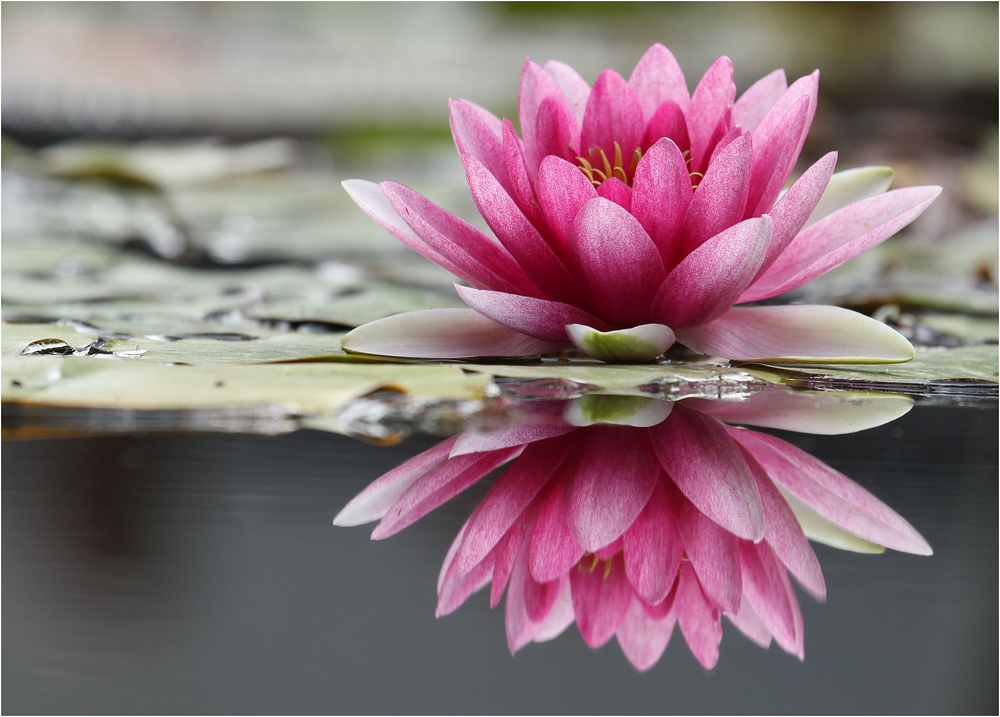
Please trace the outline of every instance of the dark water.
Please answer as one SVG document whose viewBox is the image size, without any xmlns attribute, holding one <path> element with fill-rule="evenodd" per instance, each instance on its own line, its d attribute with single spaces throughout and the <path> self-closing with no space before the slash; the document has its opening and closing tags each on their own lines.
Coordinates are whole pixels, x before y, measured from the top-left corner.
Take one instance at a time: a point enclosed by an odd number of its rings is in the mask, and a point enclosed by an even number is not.
<svg viewBox="0 0 1000 717">
<path fill-rule="evenodd" d="M 147 436 L 7 442 L 3 445 L 3 711 L 7 713 L 524 712 L 625 713 L 702 712 L 874 712 L 901 713 L 997 712 L 998 517 L 997 410 L 993 408 L 918 407 L 891 424 L 859 434 L 836 436 L 782 435 L 861 483 L 909 520 L 935 548 L 932 558 L 896 553 L 861 555 L 816 545 L 830 595 L 823 606 L 798 592 L 805 622 L 806 656 L 804 663 L 775 647 L 763 651 L 726 624 L 718 666 L 710 673 L 699 667 L 676 630 L 660 663 L 644 674 L 636 673 L 613 641 L 595 652 L 585 646 L 573 625 L 555 641 L 530 645 L 513 657 L 507 652 L 502 608 L 490 611 L 486 594 L 476 594 L 452 616 L 434 619 L 436 577 L 447 547 L 487 486 L 479 484 L 390 540 L 369 542 L 370 527 L 336 528 L 330 522 L 337 511 L 372 479 L 438 440 L 419 436 L 393 448 L 378 448 L 333 434 L 305 431 L 273 438 L 232 435 Z"/>
</svg>

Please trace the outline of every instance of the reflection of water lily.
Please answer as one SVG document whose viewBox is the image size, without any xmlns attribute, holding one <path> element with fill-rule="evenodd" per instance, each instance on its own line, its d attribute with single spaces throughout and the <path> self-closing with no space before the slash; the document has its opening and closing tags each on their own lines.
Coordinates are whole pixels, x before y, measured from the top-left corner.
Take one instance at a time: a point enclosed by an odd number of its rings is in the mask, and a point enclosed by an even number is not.
<svg viewBox="0 0 1000 717">
<path fill-rule="evenodd" d="M 714 63 L 691 94 L 672 53 L 657 43 L 642 57 L 628 81 L 609 69 L 591 87 L 567 65 L 550 61 L 543 68 L 527 60 L 522 73 L 518 110 L 521 138 L 510 123 L 463 99 L 451 102 L 451 126 L 477 206 L 499 242 L 398 183 L 349 180 L 344 186 L 359 205 L 387 231 L 473 286 L 457 286 L 461 298 L 474 310 L 432 310 L 399 315 L 361 327 L 343 340 L 348 350 L 400 356 L 443 357 L 540 354 L 571 343 L 603 361 L 641 361 L 656 358 L 676 340 L 701 352 L 733 359 L 900 361 L 912 357 L 912 347 L 897 333 L 852 311 L 822 306 L 732 307 L 786 293 L 869 249 L 914 220 L 940 192 L 939 187 L 915 187 L 886 192 L 892 172 L 878 166 L 833 174 L 837 153 L 824 155 L 784 192 L 817 108 L 818 71 L 787 86 L 783 70 L 762 78 L 737 99 L 731 63 L 725 56 Z"/>
<path fill-rule="evenodd" d="M 752 640 L 766 646 L 773 639 L 786 651 L 803 657 L 802 619 L 788 572 L 816 599 L 825 599 L 825 583 L 806 535 L 843 548 L 878 552 L 882 546 L 928 555 L 931 548 L 905 520 L 850 479 L 779 438 L 719 422 L 707 412 L 741 413 L 722 402 L 694 401 L 698 409 L 647 399 L 585 398 L 565 411 L 572 424 L 522 426 L 486 434 L 466 434 L 444 441 L 379 478 L 338 514 L 336 524 L 353 525 L 380 519 L 372 538 L 390 537 L 507 461 L 514 462 L 497 480 L 455 539 L 439 578 L 438 615 L 449 614 L 477 590 L 490 583 L 494 607 L 507 589 L 506 620 L 510 650 L 553 637 L 575 621 L 586 643 L 595 648 L 615 635 L 629 659 L 641 670 L 657 661 L 677 623 L 696 658 L 708 668 L 717 662 L 723 613 Z M 816 420 L 817 433 L 851 430 L 888 421 L 910 408 L 908 400 L 887 397 L 888 402 L 860 408 L 867 418 L 839 418 L 827 412 Z M 790 393 L 749 402 L 736 420 L 752 424 L 756 402 L 762 425 L 802 424 L 803 402 Z"/>
</svg>

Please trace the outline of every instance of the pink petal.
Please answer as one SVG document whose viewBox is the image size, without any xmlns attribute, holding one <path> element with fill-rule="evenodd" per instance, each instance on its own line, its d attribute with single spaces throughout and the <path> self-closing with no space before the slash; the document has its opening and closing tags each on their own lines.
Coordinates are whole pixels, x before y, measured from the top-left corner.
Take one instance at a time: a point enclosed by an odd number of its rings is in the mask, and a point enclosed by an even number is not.
<svg viewBox="0 0 1000 717">
<path fill-rule="evenodd" d="M 513 294 L 473 289 L 456 284 L 455 288 L 464 302 L 481 314 L 496 323 L 518 332 L 541 340 L 564 343 L 570 340 L 565 329 L 566 324 L 583 323 L 610 329 L 610 325 L 585 311 L 569 304 Z"/>
<path fill-rule="evenodd" d="M 754 160 L 746 209 L 744 216 L 759 216 L 770 210 L 794 168 L 802 142 L 808 129 L 809 98 L 803 96 L 784 116 L 765 146 L 761 147 L 755 143 Z"/>
<path fill-rule="evenodd" d="M 740 127 L 732 125 L 731 113 L 728 109 L 721 119 L 707 146 L 711 149 L 711 154 L 708 162 L 699 163 L 701 166 L 697 169 L 703 173 L 706 167 L 710 165 L 730 144 L 744 134 Z M 694 169 L 693 162 L 691 168 Z"/>
<path fill-rule="evenodd" d="M 391 507 L 372 534 L 372 539 L 384 539 L 398 532 L 462 491 L 496 468 L 519 455 L 524 447 L 517 447 L 484 454 L 474 454 L 453 458 L 423 475 L 408 488 Z"/>
<path fill-rule="evenodd" d="M 501 139 L 501 120 L 487 110 L 469 101 L 460 99 L 450 99 L 449 105 L 451 130 L 457 147 L 461 155 L 471 155 L 480 161 L 497 179 L 508 192 L 512 187 L 508 174 Z"/>
<path fill-rule="evenodd" d="M 660 471 L 649 445 L 646 430 L 608 425 L 598 425 L 583 429 L 578 434 L 579 448 L 567 466 L 566 495 L 566 519 L 572 533 L 580 545 L 591 552 L 612 542 L 628 529 L 639 515 L 652 494 Z"/>
<path fill-rule="evenodd" d="M 741 600 L 740 608 L 738 614 L 726 614 L 734 626 L 752 641 L 766 650 L 772 642 L 772 636 L 759 617 L 743 596 Z"/>
<path fill-rule="evenodd" d="M 570 530 L 565 517 L 564 478 L 560 475 L 553 478 L 536 500 L 538 511 L 530 542 L 529 561 L 529 568 L 534 579 L 540 582 L 550 581 L 567 572 L 582 558 L 586 550 L 577 543 Z"/>
<path fill-rule="evenodd" d="M 608 560 L 623 551 L 623 540 L 622 536 L 620 536 L 607 545 L 594 551 L 599 560 Z"/>
<path fill-rule="evenodd" d="M 492 321 L 471 309 L 450 309 L 445 308 L 406 312 L 370 322 L 346 334 L 340 341 L 345 351 L 356 353 L 413 358 L 462 358 L 484 356 L 530 356 L 562 350 L 566 344 L 548 342 L 519 333 Z"/>
<path fill-rule="evenodd" d="M 459 608 L 469 597 L 485 587 L 491 581 L 494 565 L 492 552 L 484 562 L 476 566 L 469 572 L 445 583 L 444 587 L 439 596 L 435 617 L 442 617 L 450 614 Z"/>
<path fill-rule="evenodd" d="M 744 577 L 744 596 L 775 640 L 784 650 L 793 654 L 799 654 L 802 649 L 801 615 L 786 572 L 767 543 L 753 544 L 746 541 L 739 541 L 742 573 Z"/>
<path fill-rule="evenodd" d="M 686 82 L 682 70 L 671 52 L 659 42 L 650 47 L 636 65 L 628 81 L 640 104 L 644 116 L 647 122 L 665 101 L 672 101 L 684 109 L 690 101 Z"/>
<path fill-rule="evenodd" d="M 728 106 L 720 117 L 715 127 L 704 144 L 701 155 L 696 156 L 692 155 L 692 160 L 689 165 L 689 170 L 704 175 L 710 165 L 734 139 L 742 135 L 742 130 L 732 125 L 732 110 Z M 698 176 L 692 173 L 692 177 Z"/>
<path fill-rule="evenodd" d="M 467 572 L 484 559 L 532 501 L 569 453 L 576 443 L 571 436 L 528 444 L 516 461 L 496 481 L 472 514 L 462 543 L 454 560 L 455 570 L 460 574 Z"/>
<path fill-rule="evenodd" d="M 540 207 L 534 195 L 520 139 L 517 135 L 510 120 L 505 118 L 502 125 L 502 148 L 511 185 L 510 194 L 516 200 L 518 206 L 531 223 L 537 227 L 545 227 L 545 221 Z"/>
<path fill-rule="evenodd" d="M 418 479 L 432 470 L 444 464 L 448 459 L 449 453 L 459 437 L 452 437 L 411 458 L 374 481 L 346 505 L 334 519 L 334 524 L 340 526 L 354 526 L 381 519 L 401 495 Z"/>
<path fill-rule="evenodd" d="M 769 213 L 774 223 L 771 240 L 763 263 L 755 280 L 762 276 L 800 231 L 819 201 L 828 185 L 836 164 L 837 152 L 830 152 L 819 160 L 803 173 L 774 206 Z M 756 290 L 753 284 L 740 297 L 738 302 L 751 301 Z"/>
<path fill-rule="evenodd" d="M 729 309 L 755 277 L 764 258 L 772 233 L 772 219 L 766 216 L 746 220 L 707 240 L 684 258 L 667 276 L 654 299 L 651 313 L 657 321 L 675 328 L 707 323 L 721 316 Z"/>
<path fill-rule="evenodd" d="M 574 267 L 582 288 L 592 300 L 600 316 L 621 329 L 648 322 L 648 312 L 654 293 L 665 276 L 662 261 L 655 245 L 636 219 L 615 203 L 600 197 L 587 202 L 577 215 L 573 225 L 573 241 Z"/>
<path fill-rule="evenodd" d="M 584 641 L 591 648 L 598 648 L 610 639 L 623 621 L 632 599 L 632 591 L 624 572 L 620 558 L 614 558 L 609 571 L 604 563 L 598 563 L 592 571 L 582 566 L 569 572 L 572 600 L 577 624 Z"/>
<path fill-rule="evenodd" d="M 678 579 L 680 572 L 680 565 L 674 579 L 673 584 L 665 599 L 660 602 L 655 604 L 651 604 L 639 597 L 642 606 L 647 615 L 654 620 L 661 621 L 669 616 L 673 616 L 672 608 L 678 589 Z"/>
<path fill-rule="evenodd" d="M 920 215 L 941 192 L 941 188 L 936 186 L 924 186 L 896 190 L 859 201 L 826 217 L 799 234 L 773 264 L 754 284 L 752 295 L 756 298 L 768 298 L 794 289 L 840 265 L 880 243 L 907 225 Z"/>
<path fill-rule="evenodd" d="M 540 163 L 545 155 L 540 152 L 535 137 L 536 125 L 539 108 L 547 97 L 554 97 L 559 101 L 564 102 L 569 110 L 569 104 L 556 81 L 551 75 L 529 59 L 526 59 L 522 71 L 518 102 L 518 115 L 522 136 L 524 151 L 527 162 L 529 174 L 534 181 Z"/>
<path fill-rule="evenodd" d="M 672 245 L 677 239 L 677 235 L 691 200 L 693 192 L 688 169 L 681 151 L 672 140 L 664 138 L 656 142 L 646 153 L 637 165 L 633 182 L 632 205 L 631 212 L 647 232 L 665 260 L 672 256 Z"/>
<path fill-rule="evenodd" d="M 539 583 L 534 580 L 526 568 L 524 578 L 524 597 L 526 611 L 530 620 L 534 623 L 541 623 L 545 621 L 563 592 L 563 578 L 556 579 L 547 583 Z"/>
<path fill-rule="evenodd" d="M 688 132 L 691 140 L 691 155 L 697 161 L 710 153 L 706 150 L 710 138 L 723 114 L 734 102 L 736 95 L 732 64 L 728 57 L 723 56 L 716 60 L 701 79 L 692 95 L 690 104 L 686 111 Z"/>
<path fill-rule="evenodd" d="M 562 420 L 563 406 L 558 402 L 545 402 L 531 403 L 531 419 L 535 422 L 501 428 L 486 432 L 467 430 L 458 436 L 451 450 L 450 457 L 474 453 L 481 453 L 519 445 L 526 445 L 533 442 L 563 435 L 577 429 L 572 425 L 566 425 Z"/>
<path fill-rule="evenodd" d="M 588 201 L 598 197 L 597 191 L 578 166 L 554 156 L 549 156 L 543 160 L 538 170 L 538 198 L 547 223 L 553 233 L 556 244 L 555 249 L 558 255 L 565 260 L 571 256 L 573 223 L 578 213 Z"/>
<path fill-rule="evenodd" d="M 764 540 L 770 545 L 776 556 L 814 598 L 822 602 L 826 600 L 826 587 L 819 562 L 799 523 L 788 504 L 774 485 L 765 470 L 749 451 L 743 448 L 743 456 L 751 470 L 761 496 L 765 517 L 765 533 Z"/>
<path fill-rule="evenodd" d="M 474 284 L 484 288 L 497 289 L 538 296 L 542 295 L 506 249 L 473 225 L 447 212 L 407 187 L 394 182 L 381 182 L 380 187 L 396 212 L 426 244 L 475 278 Z"/>
<path fill-rule="evenodd" d="M 570 625 L 575 621 L 568 575 L 564 575 L 559 578 L 560 587 L 560 594 L 545 620 L 539 624 L 533 640 L 535 642 L 543 642 L 553 639 L 558 636 Z"/>
<path fill-rule="evenodd" d="M 636 669 L 643 672 L 651 668 L 660 658 L 668 643 L 676 621 L 673 616 L 661 621 L 654 620 L 647 615 L 638 598 L 633 597 L 625 617 L 616 632 L 616 637 L 625 656 Z"/>
<path fill-rule="evenodd" d="M 525 598 L 525 580 L 530 579 L 527 568 L 527 541 L 522 541 L 511 572 L 510 581 L 505 607 L 505 620 L 508 645 L 511 655 L 532 641 L 538 626 L 533 622 L 528 614 Z"/>
<path fill-rule="evenodd" d="M 490 600 L 490 608 L 495 608 L 499 603 L 510 578 L 515 562 L 523 543 L 527 542 L 523 528 L 523 524 L 531 525 L 531 520 L 534 510 L 529 510 L 508 532 L 501 540 L 495 548 L 495 562 L 492 580 Z"/>
<path fill-rule="evenodd" d="M 451 561 L 464 534 L 465 525 L 462 530 L 456 538 L 443 565 L 439 578 L 438 593 L 438 601 L 435 616 L 440 617 L 450 614 L 460 607 L 469 597 L 490 582 L 493 574 L 496 557 L 495 551 L 488 554 L 482 562 L 460 576 L 451 567 Z"/>
<path fill-rule="evenodd" d="M 587 100 L 590 93 L 590 86 L 573 68 L 566 64 L 555 60 L 549 60 L 543 67 L 555 80 L 566 98 L 578 125 L 582 125 Z"/>
<path fill-rule="evenodd" d="M 474 277 L 474 272 L 467 271 L 435 249 L 427 245 L 398 214 L 378 184 L 360 179 L 344 180 L 341 184 L 351 197 L 377 224 L 400 240 L 407 246 L 459 277 L 478 286 L 493 286 L 488 282 L 484 282 Z M 509 282 L 499 280 L 501 285 L 513 286 Z"/>
<path fill-rule="evenodd" d="M 728 432 L 747 449 L 761 465 L 771 479 L 825 518 L 848 531 L 865 539 L 897 550 L 924 555 L 933 554 L 930 546 L 906 520 L 855 482 L 807 453 L 778 438 L 752 431 L 732 428 Z"/>
<path fill-rule="evenodd" d="M 684 550 L 670 503 L 668 480 L 663 475 L 658 481 L 653 493 L 643 510 L 624 534 L 624 563 L 627 576 L 636 593 L 649 604 L 657 604 L 665 599 L 674 583 Z"/>
<path fill-rule="evenodd" d="M 632 188 L 616 177 L 612 177 L 602 182 L 598 190 L 598 195 L 603 198 L 607 199 L 616 203 L 628 212 L 631 212 L 632 196 Z"/>
<path fill-rule="evenodd" d="M 755 482 L 736 444 L 728 437 L 723 426 L 713 419 L 678 405 L 663 423 L 650 429 L 650 437 L 657 455 L 665 471 L 688 500 L 711 520 L 735 535 L 756 541 L 762 539 L 764 532 L 763 510 Z"/>
<path fill-rule="evenodd" d="M 742 220 L 749 185 L 752 157 L 752 137 L 747 133 L 730 143 L 714 160 L 694 193 L 685 217 L 678 245 L 668 266 L 672 266 L 708 239 Z"/>
<path fill-rule="evenodd" d="M 437 590 L 439 595 L 449 572 L 452 563 L 464 536 L 466 530 L 469 522 L 467 519 L 453 540 L 450 546 L 438 575 Z"/>
<path fill-rule="evenodd" d="M 745 131 L 754 131 L 768 112 L 786 91 L 787 87 L 786 77 L 783 68 L 772 72 L 759 80 L 746 90 L 736 102 L 733 108 L 733 121 Z"/>
<path fill-rule="evenodd" d="M 682 152 L 690 150 L 690 141 L 685 117 L 683 111 L 676 102 L 669 100 L 660 105 L 649 121 L 645 130 L 641 144 L 641 149 L 645 151 L 661 139 L 668 139 L 674 142 Z"/>
<path fill-rule="evenodd" d="M 735 307 L 716 320 L 704 325 L 677 329 L 677 340 L 689 347 L 706 354 L 735 360 L 774 363 L 874 363 L 907 361 L 913 357 L 914 351 L 910 343 L 897 332 L 884 324 L 852 311 L 835 306 L 789 305 L 776 306 Z"/>
<path fill-rule="evenodd" d="M 564 97 L 550 96 L 544 99 L 539 107 L 536 119 L 535 138 L 537 154 L 542 157 L 552 154 L 572 162 L 579 153 L 577 150 L 578 141 L 574 141 L 574 130 L 578 130 L 577 122 Z"/>
<path fill-rule="evenodd" d="M 673 610 L 682 633 L 693 655 L 704 668 L 712 669 L 718 661 L 719 651 L 722 635 L 720 615 L 718 611 L 705 596 L 692 570 L 681 569 L 678 579 L 677 595 L 674 600 Z"/>
<path fill-rule="evenodd" d="M 804 97 L 808 98 L 809 107 L 806 116 L 804 129 L 798 139 L 793 154 L 797 157 L 813 120 L 817 105 L 819 72 L 818 70 L 811 74 L 798 79 L 789 88 L 774 104 L 753 132 L 754 138 L 755 160 L 759 157 L 759 153 L 767 146 L 773 137 L 781 131 L 781 125 L 786 115 L 791 108 Z"/>
<path fill-rule="evenodd" d="M 582 126 L 580 151 L 586 158 L 592 147 L 596 147 L 604 151 L 610 161 L 615 155 L 614 143 L 617 142 L 626 161 L 639 146 L 645 130 L 643 109 L 629 84 L 617 73 L 612 70 L 605 70 L 597 79 L 589 97 Z M 592 164 L 598 155 L 591 155 Z"/>
<path fill-rule="evenodd" d="M 683 541 L 684 548 L 704 593 L 721 610 L 734 613 L 738 611 L 742 589 L 742 583 L 736 538 L 700 512 L 688 501 L 680 497 L 676 504 L 678 529 Z"/>
<path fill-rule="evenodd" d="M 481 214 L 513 258 L 524 270 L 535 285 L 541 288 L 547 298 L 572 302 L 579 300 L 579 292 L 569 271 L 542 237 L 496 180 L 477 159 L 466 156 L 463 160 L 473 198 Z"/>
</svg>

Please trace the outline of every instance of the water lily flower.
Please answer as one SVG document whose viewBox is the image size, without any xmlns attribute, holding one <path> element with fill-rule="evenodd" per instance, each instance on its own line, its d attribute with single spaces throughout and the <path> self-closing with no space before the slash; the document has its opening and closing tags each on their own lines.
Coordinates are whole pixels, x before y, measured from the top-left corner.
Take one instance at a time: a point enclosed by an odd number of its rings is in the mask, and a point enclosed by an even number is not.
<svg viewBox="0 0 1000 717">
<path fill-rule="evenodd" d="M 348 334 L 342 342 L 347 351 L 419 358 L 539 354 L 574 346 L 599 360 L 627 362 L 652 360 L 677 341 L 697 351 L 729 359 L 795 362 L 896 362 L 911 359 L 914 349 L 900 334 L 858 313 L 831 306 L 738 306 L 787 293 L 876 245 L 914 220 L 941 191 L 939 186 L 912 187 L 886 192 L 893 174 L 887 167 L 868 167 L 835 173 L 836 152 L 823 156 L 785 190 L 817 108 L 818 71 L 788 85 L 782 69 L 763 77 L 737 98 L 730 59 L 721 56 L 690 93 L 678 63 L 666 47 L 656 43 L 641 58 L 627 81 L 611 69 L 601 73 L 592 88 L 566 64 L 524 62 L 518 108 L 520 138 L 511 123 L 466 100 L 450 101 L 451 126 L 475 203 L 495 238 L 397 182 L 344 181 L 349 195 L 383 228 L 469 285 L 455 284 L 460 297 L 470 308 L 415 311 L 372 322 Z"/>
<path fill-rule="evenodd" d="M 565 418 L 486 433 L 467 433 L 448 439 L 385 474 L 352 500 L 334 520 L 340 526 L 380 520 L 372 539 L 395 534 L 504 463 L 511 461 L 455 538 L 439 575 L 437 615 L 450 614 L 475 592 L 489 584 L 491 605 L 498 605 L 506 589 L 507 641 L 512 653 L 532 641 L 550 640 L 575 621 L 587 645 L 597 648 L 615 635 L 629 660 L 641 671 L 653 666 L 664 650 L 676 623 L 699 663 L 710 669 L 718 660 L 722 614 L 754 641 L 766 647 L 772 639 L 788 653 L 804 657 L 802 618 L 788 572 L 815 598 L 825 600 L 826 589 L 821 570 L 807 537 L 854 551 L 880 552 L 884 547 L 930 555 L 930 546 L 904 519 L 850 479 L 778 437 L 723 424 L 711 412 L 741 423 L 829 433 L 846 432 L 881 424 L 906 412 L 913 402 L 903 397 L 882 397 L 845 411 L 843 399 L 828 400 L 780 391 L 743 404 L 693 399 L 678 403 L 631 397 L 585 397 L 568 405 L 536 404 L 538 413 Z"/>
</svg>

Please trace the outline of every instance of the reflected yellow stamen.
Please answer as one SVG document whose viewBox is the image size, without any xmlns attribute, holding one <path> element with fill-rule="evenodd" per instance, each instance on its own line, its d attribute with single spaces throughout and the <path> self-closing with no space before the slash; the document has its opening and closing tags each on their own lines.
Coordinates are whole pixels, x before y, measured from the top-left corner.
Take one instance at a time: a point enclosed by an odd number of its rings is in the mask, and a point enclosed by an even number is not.
<svg viewBox="0 0 1000 717">
<path fill-rule="evenodd" d="M 605 561 L 603 576 L 603 579 L 607 579 L 611 573 L 613 558 Z"/>
<path fill-rule="evenodd" d="M 593 572 L 599 562 L 600 562 L 598 557 L 595 553 L 593 556 L 593 560 L 591 564 L 588 569 L 588 572 Z"/>
</svg>

